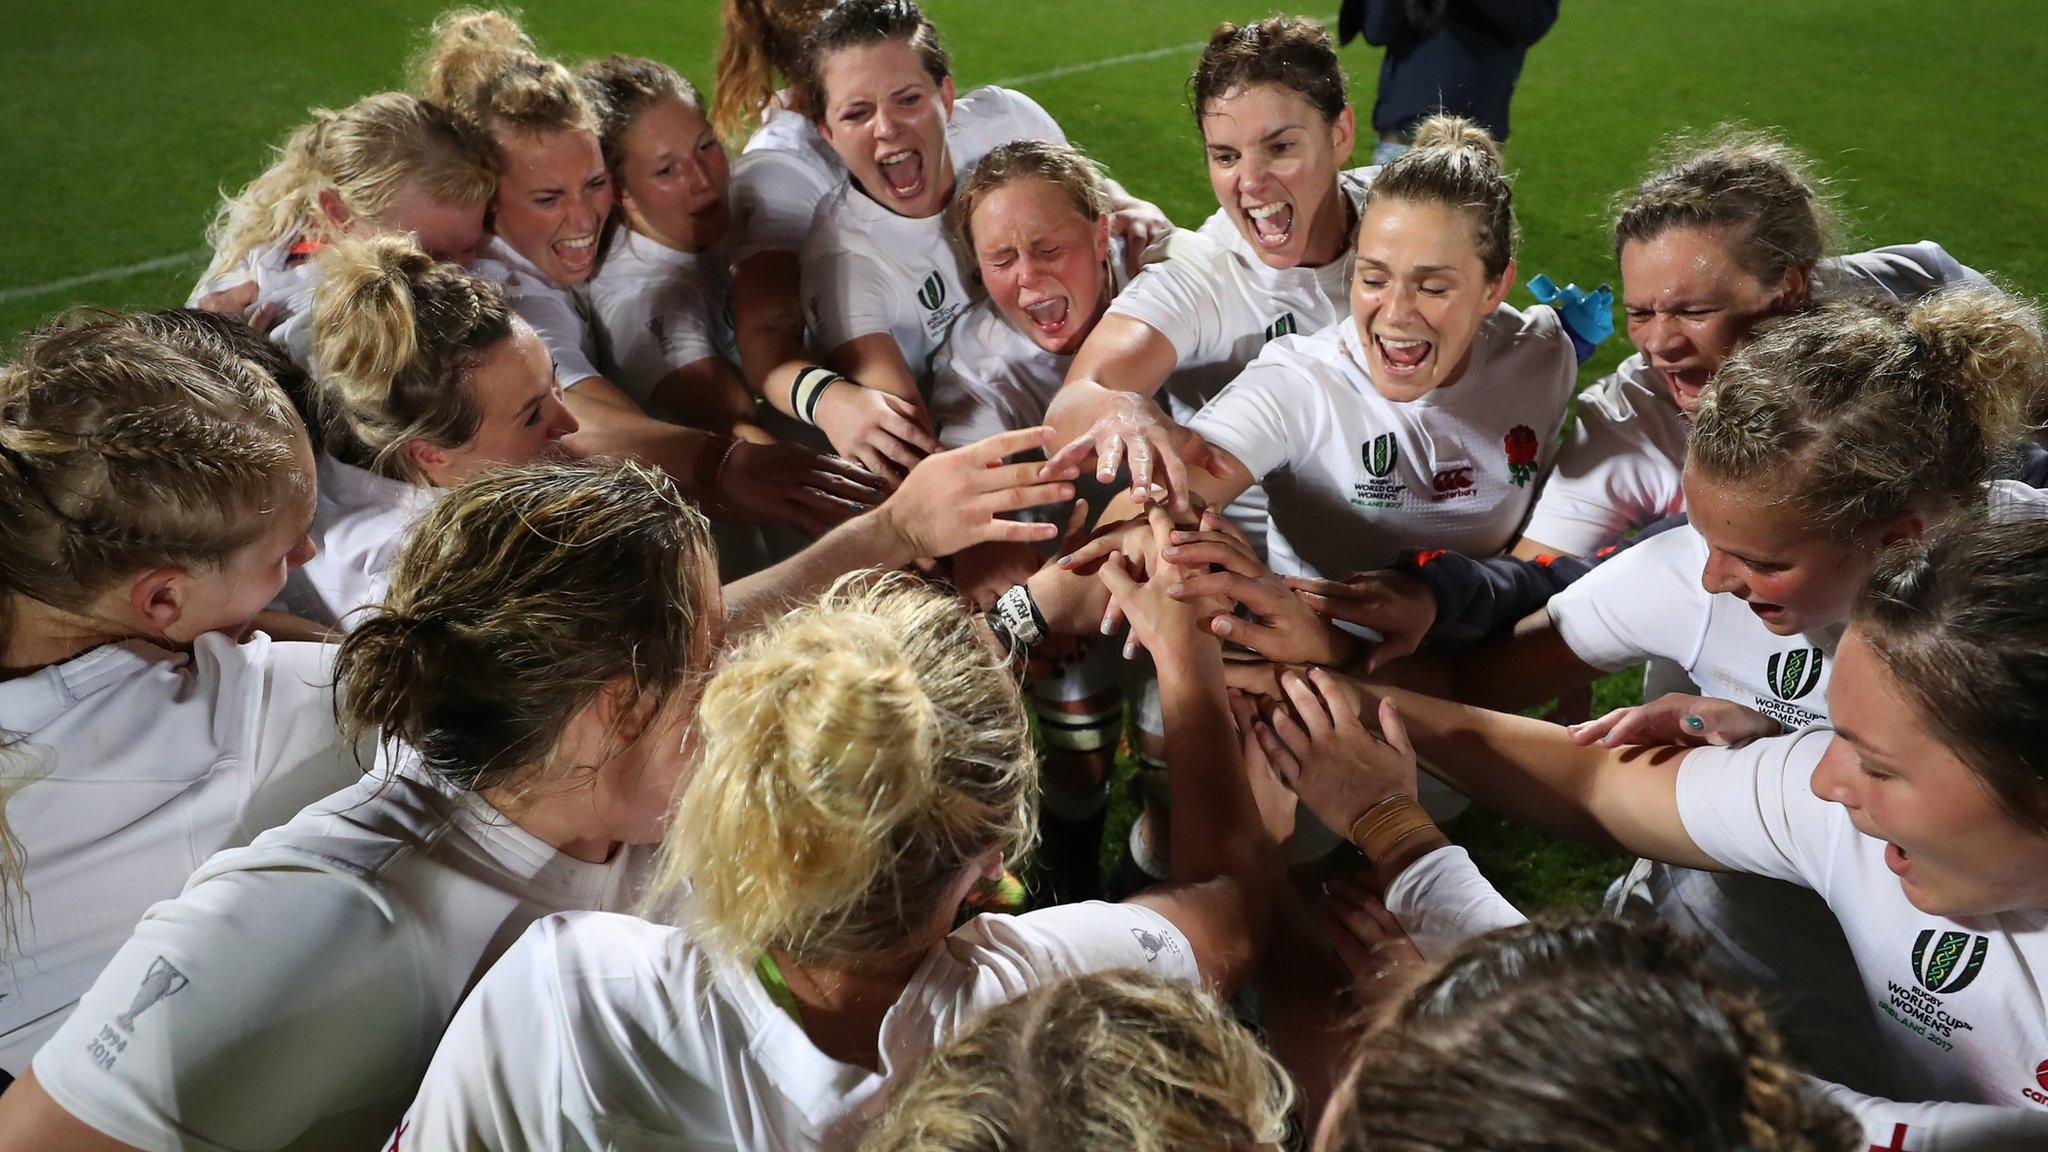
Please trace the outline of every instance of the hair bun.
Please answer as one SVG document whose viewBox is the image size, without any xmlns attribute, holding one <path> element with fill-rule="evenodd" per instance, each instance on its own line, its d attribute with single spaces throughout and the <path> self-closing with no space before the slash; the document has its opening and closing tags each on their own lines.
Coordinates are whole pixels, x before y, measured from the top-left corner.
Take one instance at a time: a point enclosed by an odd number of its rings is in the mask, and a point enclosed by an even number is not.
<svg viewBox="0 0 2048 1152">
<path fill-rule="evenodd" d="M 1467 117 L 1437 113 L 1423 120 L 1414 132 L 1413 145 L 1415 149 L 1437 148 L 1476 153 L 1492 170 L 1499 171 L 1504 166 L 1499 144 L 1483 126 Z"/>
</svg>

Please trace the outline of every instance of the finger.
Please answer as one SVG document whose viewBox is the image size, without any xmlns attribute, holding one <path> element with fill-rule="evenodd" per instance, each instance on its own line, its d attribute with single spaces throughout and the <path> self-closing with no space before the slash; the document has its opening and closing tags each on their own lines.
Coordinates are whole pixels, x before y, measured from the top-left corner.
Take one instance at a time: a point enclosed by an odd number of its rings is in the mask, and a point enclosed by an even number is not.
<svg viewBox="0 0 2048 1152">
<path fill-rule="evenodd" d="M 1118 598 L 1113 596 L 1106 606 L 1104 615 L 1100 625 L 1100 633 L 1105 636 L 1113 635 L 1125 626 L 1127 617 L 1124 607 Z"/>
<path fill-rule="evenodd" d="M 1171 537 L 1176 541 L 1191 535 L 1198 536 L 1193 542 L 1171 542 L 1161 550 L 1161 555 L 1173 563 L 1185 567 L 1216 565 L 1240 576 L 1254 578 L 1263 577 L 1267 571 L 1266 567 L 1233 543 L 1211 539 L 1200 539 L 1198 535 L 1176 530 Z"/>
<path fill-rule="evenodd" d="M 1344 582 L 1325 579 L 1292 577 L 1281 577 L 1288 588 L 1305 595 L 1312 594 L 1335 600 L 1354 600 L 1363 598 L 1366 592 L 1359 586 Z"/>
<path fill-rule="evenodd" d="M 1233 616 L 1220 614 L 1211 618 L 1210 627 L 1212 633 L 1268 659 L 1279 659 L 1292 653 L 1286 651 L 1288 636 L 1281 630 Z"/>
<path fill-rule="evenodd" d="M 1123 462 L 1125 447 L 1124 441 L 1121 435 L 1111 434 L 1106 444 L 1099 444 L 1097 452 L 1098 460 L 1096 474 L 1098 481 L 1105 484 L 1114 482 Z M 1133 479 L 1134 496 L 1137 481 Z"/>
<path fill-rule="evenodd" d="M 1109 590 L 1113 597 L 1130 594 L 1138 586 L 1125 567 L 1123 556 L 1119 553 L 1112 551 L 1099 569 L 1098 577 Z"/>
<path fill-rule="evenodd" d="M 862 468 L 880 478 L 888 490 L 892 490 L 907 474 L 907 470 L 894 462 L 876 452 L 866 444 L 856 445 L 852 450 L 855 460 Z"/>
<path fill-rule="evenodd" d="M 881 427 L 876 430 L 882 434 L 872 438 L 867 445 L 872 453 L 885 458 L 891 463 L 892 471 L 906 474 L 927 454 L 907 439 L 894 433 L 893 429 Z"/>
<path fill-rule="evenodd" d="M 1225 662 L 1225 680 L 1228 687 L 1248 697 L 1259 697 L 1270 698 L 1277 691 L 1274 668 L 1271 664 Z"/>
<path fill-rule="evenodd" d="M 1338 955 L 1339 961 L 1354 978 L 1362 978 L 1375 971 L 1378 966 L 1368 944 L 1360 940 L 1357 934 L 1329 902 L 1320 902 L 1316 910 L 1315 923 L 1318 931 L 1331 945 Z"/>
<path fill-rule="evenodd" d="M 1110 534 L 1087 540 L 1058 560 L 1059 566 L 1073 570 L 1082 570 L 1110 555 L 1117 553 L 1120 542 L 1116 535 Z"/>
<path fill-rule="evenodd" d="M 1380 701 L 1379 716 L 1383 739 L 1405 758 L 1414 760 L 1415 754 L 1411 740 L 1405 726 L 1405 721 L 1391 697 Z"/>
<path fill-rule="evenodd" d="M 1329 708 L 1335 728 L 1363 731 L 1363 726 L 1358 716 L 1350 694 L 1341 680 L 1334 674 L 1321 667 L 1310 668 L 1309 676 L 1311 683 Z"/>
<path fill-rule="evenodd" d="M 1229 479 L 1233 476 L 1230 464 L 1223 453 L 1205 441 L 1201 441 L 1198 445 L 1192 446 L 1186 450 L 1186 457 L 1190 463 L 1202 468 L 1213 476 L 1220 479 Z"/>
<path fill-rule="evenodd" d="M 1271 725 L 1263 719 L 1255 722 L 1253 730 L 1254 738 L 1268 761 L 1292 791 L 1301 775 L 1301 763 Z"/>
<path fill-rule="evenodd" d="M 920 418 L 923 414 L 917 408 L 901 398 L 884 394 L 884 400 L 891 410 L 885 414 L 879 426 L 884 431 L 906 443 L 920 455 L 935 453 L 943 450 L 941 443 L 929 432 Z"/>
<path fill-rule="evenodd" d="M 1059 528 L 1052 523 L 1016 521 L 992 516 L 975 534 L 977 542 L 1009 542 L 1036 543 L 1053 539 Z"/>
<path fill-rule="evenodd" d="M 1175 451 L 1163 450 L 1159 455 L 1166 485 L 1171 495 L 1171 501 L 1174 508 L 1183 511 L 1188 510 L 1190 489 L 1186 465 Z"/>
<path fill-rule="evenodd" d="M 879 478 L 873 471 L 837 455 L 820 454 L 813 463 L 814 470 L 829 472 L 873 489 Z"/>
<path fill-rule="evenodd" d="M 1298 673 L 1290 673 L 1282 677 L 1282 686 L 1287 698 L 1302 726 L 1311 738 L 1319 741 L 1327 737 L 1330 731 L 1330 718 L 1326 707 L 1305 677 Z"/>
<path fill-rule="evenodd" d="M 1385 665 L 1416 652 L 1422 638 L 1420 634 L 1399 634 L 1384 637 L 1380 642 L 1374 645 L 1368 655 L 1365 667 L 1368 673 L 1376 672 Z"/>
<path fill-rule="evenodd" d="M 1153 447 L 1149 438 L 1142 435 L 1137 435 L 1130 438 L 1128 449 L 1129 455 L 1128 470 L 1131 482 L 1132 498 L 1144 502 L 1150 500 L 1152 479 Z"/>
<path fill-rule="evenodd" d="M 1206 597 L 1221 596 L 1238 603 L 1270 602 L 1270 590 L 1259 582 L 1229 571 L 1198 572 L 1171 585 L 1166 592 L 1176 600 L 1200 599 Z M 1282 590 L 1277 595 L 1289 595 Z"/>
<path fill-rule="evenodd" d="M 794 495 L 794 501 L 802 510 L 804 514 L 821 517 L 830 523 L 836 524 L 867 509 L 868 505 L 814 489 L 799 489 Z"/>
<path fill-rule="evenodd" d="M 1097 453 L 1094 438 L 1091 433 L 1075 438 L 1050 456 L 1042 470 L 1045 476 L 1064 475 L 1077 475 L 1082 465 Z"/>
<path fill-rule="evenodd" d="M 1047 483 L 1036 483 L 1021 487 L 1006 488 L 978 497 L 975 506 L 991 514 L 1065 503 L 1075 497 L 1075 491 L 1072 482 L 1060 481 Z M 1059 525 L 1047 523 L 1046 527 L 1051 530 L 1046 538 L 1053 538 L 1059 534 Z"/>
<path fill-rule="evenodd" d="M 1085 497 L 1076 500 L 1070 512 L 1067 523 L 1061 537 L 1061 551 L 1070 553 L 1086 540 L 1089 505 Z"/>
<path fill-rule="evenodd" d="M 820 462 L 803 481 L 804 488 L 850 501 L 864 507 L 876 503 L 877 493 L 873 483 L 858 481 L 839 471 L 825 467 L 822 462 L 825 458 L 821 458 Z M 861 475 L 868 476 L 872 482 L 872 475 L 863 471 Z"/>
<path fill-rule="evenodd" d="M 1619 708 L 1588 721 L 1569 726 L 1567 730 L 1576 745 L 1585 746 L 1595 743 L 1611 731 L 1630 709 Z"/>
<path fill-rule="evenodd" d="M 1287 708 L 1278 708 L 1271 713 L 1267 720 L 1268 725 L 1288 751 L 1299 759 L 1305 759 L 1311 754 L 1313 742 L 1294 712 Z M 1285 687 L 1283 676 L 1283 692 Z"/>
<path fill-rule="evenodd" d="M 969 461 L 984 465 L 996 464 L 1009 457 L 1036 448 L 1041 448 L 1051 440 L 1055 432 L 1048 426 L 1036 426 L 995 434 L 962 449 Z"/>
<path fill-rule="evenodd" d="M 1220 511 L 1214 508 L 1204 509 L 1200 522 L 1201 529 L 1205 531 L 1219 533 L 1232 539 L 1249 552 L 1253 550 L 1249 539 L 1238 525 Z"/>
</svg>

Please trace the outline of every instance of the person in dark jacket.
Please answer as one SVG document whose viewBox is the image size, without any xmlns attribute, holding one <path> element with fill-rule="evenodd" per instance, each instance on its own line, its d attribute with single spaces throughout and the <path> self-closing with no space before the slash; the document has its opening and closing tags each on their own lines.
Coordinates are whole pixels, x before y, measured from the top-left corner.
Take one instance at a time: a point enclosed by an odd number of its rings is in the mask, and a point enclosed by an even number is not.
<svg viewBox="0 0 2048 1152">
<path fill-rule="evenodd" d="M 1558 17 L 1559 0 L 1343 0 L 1339 16 L 1340 42 L 1347 44 L 1361 33 L 1367 43 L 1385 48 L 1371 124 L 1379 137 L 1373 163 L 1385 164 L 1406 149 L 1415 125 L 1438 110 L 1477 120 L 1498 142 L 1508 140 L 1509 104 L 1527 49 L 1547 33 Z"/>
</svg>

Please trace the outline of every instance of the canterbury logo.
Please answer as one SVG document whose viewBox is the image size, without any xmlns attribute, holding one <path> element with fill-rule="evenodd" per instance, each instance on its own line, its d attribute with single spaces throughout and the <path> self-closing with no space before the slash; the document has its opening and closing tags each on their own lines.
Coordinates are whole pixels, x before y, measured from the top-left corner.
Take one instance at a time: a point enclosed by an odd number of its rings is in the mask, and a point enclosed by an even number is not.
<svg viewBox="0 0 2048 1152">
<path fill-rule="evenodd" d="M 1394 468 L 1398 459 L 1398 446 L 1392 433 L 1385 433 L 1377 436 L 1361 448 L 1362 462 L 1367 471 L 1375 478 L 1385 478 Z"/>
<path fill-rule="evenodd" d="M 917 298 L 921 305 L 928 311 L 935 310 L 944 302 L 946 295 L 946 286 L 938 271 L 929 274 L 918 291 Z"/>
<path fill-rule="evenodd" d="M 1819 648 L 1790 649 L 1770 656 L 1767 663 L 1767 676 L 1771 690 L 1782 700 L 1791 701 L 1805 697 L 1815 688 L 1822 673 L 1825 656 Z"/>
<path fill-rule="evenodd" d="M 1952 993 L 1961 991 L 1972 983 L 1979 973 L 1987 957 L 1989 945 L 1988 937 L 1965 932 L 1928 929 L 1919 933 L 1912 950 L 1912 964 L 1914 975 L 1923 988 L 1933 993 Z"/>
<path fill-rule="evenodd" d="M 1267 327 L 1264 332 L 1266 341 L 1270 341 L 1282 336 L 1293 334 L 1297 331 L 1297 323 L 1291 312 L 1284 314 Z"/>
</svg>

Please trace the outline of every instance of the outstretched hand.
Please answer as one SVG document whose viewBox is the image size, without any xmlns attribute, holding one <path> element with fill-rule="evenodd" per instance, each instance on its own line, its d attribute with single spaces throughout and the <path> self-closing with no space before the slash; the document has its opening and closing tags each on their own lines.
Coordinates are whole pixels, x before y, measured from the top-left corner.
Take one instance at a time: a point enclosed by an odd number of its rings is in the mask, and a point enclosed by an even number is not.
<svg viewBox="0 0 2048 1152">
<path fill-rule="evenodd" d="M 1612 748 L 1628 745 L 1680 746 L 1733 745 L 1782 732 L 1781 724 L 1762 713 L 1728 700 L 1671 692 L 1646 704 L 1618 709 L 1592 720 L 1569 727 L 1574 743 Z"/>
<path fill-rule="evenodd" d="M 1075 469 L 1038 462 L 1003 463 L 1010 456 L 1048 445 L 1053 429 L 1044 426 L 1003 432 L 962 448 L 930 455 L 917 463 L 878 510 L 893 532 L 919 557 L 945 557 L 975 544 L 993 541 L 1044 541 L 1059 535 L 1058 524 L 1009 520 L 1001 514 L 1073 500 Z"/>
</svg>

